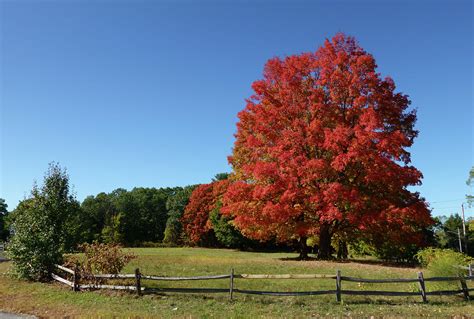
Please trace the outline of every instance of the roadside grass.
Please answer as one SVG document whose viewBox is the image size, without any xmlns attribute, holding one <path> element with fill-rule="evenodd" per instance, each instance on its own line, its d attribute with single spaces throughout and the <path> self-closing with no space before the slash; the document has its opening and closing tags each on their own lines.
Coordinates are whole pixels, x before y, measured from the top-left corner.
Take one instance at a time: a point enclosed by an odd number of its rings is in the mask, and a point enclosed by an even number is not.
<svg viewBox="0 0 474 319">
<path fill-rule="evenodd" d="M 9 273 L 11 262 L 0 263 L 0 310 L 32 314 L 42 317 L 63 316 L 86 317 L 143 317 L 216 318 L 327 317 L 411 317 L 428 316 L 432 317 L 471 316 L 474 312 L 474 303 L 465 301 L 459 296 L 428 297 L 429 303 L 423 304 L 420 297 L 342 296 L 343 303 L 336 302 L 334 295 L 294 297 L 254 296 L 235 293 L 232 302 L 226 294 L 195 294 L 173 293 L 145 295 L 140 298 L 131 293 L 104 291 L 92 291 L 72 292 L 68 288 L 55 283 L 32 283 L 15 279 Z M 421 269 L 388 265 L 368 260 L 345 262 L 323 261 L 297 261 L 292 259 L 298 255 L 289 253 L 244 252 L 220 249 L 184 248 L 136 248 L 129 250 L 138 256 L 124 269 L 123 273 L 132 273 L 137 266 L 143 274 L 170 276 L 188 276 L 229 274 L 232 267 L 237 274 L 307 274 L 312 273 L 334 275 L 339 268 L 345 276 L 368 278 L 415 278 Z M 335 289 L 335 280 L 327 279 L 293 280 L 253 279 L 235 279 L 235 288 L 275 291 L 297 291 Z M 205 281 L 161 282 L 143 280 L 142 287 L 190 287 L 229 288 L 229 279 Z M 362 284 L 343 282 L 343 289 L 418 291 L 417 283 L 387 284 Z M 427 290 L 440 287 L 432 287 L 427 283 Z M 426 278 L 430 273 L 424 272 Z"/>
</svg>

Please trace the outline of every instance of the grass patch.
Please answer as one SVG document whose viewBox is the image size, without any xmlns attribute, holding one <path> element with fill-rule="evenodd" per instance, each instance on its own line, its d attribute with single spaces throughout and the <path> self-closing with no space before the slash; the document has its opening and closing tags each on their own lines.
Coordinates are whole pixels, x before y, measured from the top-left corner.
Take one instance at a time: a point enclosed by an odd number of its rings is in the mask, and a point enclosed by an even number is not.
<svg viewBox="0 0 474 319">
<path fill-rule="evenodd" d="M 386 297 L 342 296 L 344 302 L 336 303 L 334 295 L 321 296 L 293 297 L 254 296 L 234 294 L 234 300 L 230 301 L 227 294 L 185 294 L 171 293 L 138 297 L 132 294 L 106 291 L 82 292 L 75 293 L 58 284 L 33 283 L 17 280 L 8 275 L 11 263 L 0 263 L 0 309 L 36 315 L 40 317 L 60 316 L 149 317 L 225 318 L 316 317 L 348 316 L 353 317 L 367 316 L 386 317 L 443 316 L 468 316 L 474 312 L 474 306 L 457 296 L 434 297 L 429 295 L 429 304 L 421 304 L 421 297 Z M 334 275 L 337 269 L 341 270 L 343 275 L 368 278 L 415 278 L 419 269 L 389 265 L 364 260 L 348 262 L 304 261 L 291 260 L 296 254 L 280 253 L 241 252 L 232 250 L 191 248 L 137 248 L 130 251 L 139 256 L 124 269 L 123 273 L 132 273 L 137 266 L 143 274 L 171 276 L 184 276 L 228 274 L 233 267 L 236 273 L 265 274 L 298 274 L 313 273 Z M 235 279 L 235 288 L 277 291 L 297 291 L 335 289 L 335 281 L 326 279 L 304 280 L 256 280 Z M 142 287 L 196 287 L 229 288 L 229 279 L 208 281 L 168 282 L 142 281 Z M 417 284 L 362 284 L 343 282 L 343 289 L 418 291 Z"/>
</svg>

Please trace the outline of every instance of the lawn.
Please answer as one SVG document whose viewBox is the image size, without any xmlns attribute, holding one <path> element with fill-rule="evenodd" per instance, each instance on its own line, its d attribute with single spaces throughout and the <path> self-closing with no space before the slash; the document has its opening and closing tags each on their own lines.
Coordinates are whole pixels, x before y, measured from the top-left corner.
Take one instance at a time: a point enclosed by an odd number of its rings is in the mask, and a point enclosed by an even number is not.
<svg viewBox="0 0 474 319">
<path fill-rule="evenodd" d="M 131 293 L 123 293 L 107 291 L 81 292 L 74 293 L 65 287 L 55 283 L 31 283 L 14 279 L 8 274 L 11 263 L 0 263 L 0 309 L 8 311 L 32 314 L 42 317 L 56 316 L 147 317 L 214 318 L 325 317 L 401 317 L 428 316 L 432 317 L 471 316 L 474 312 L 474 303 L 464 301 L 460 296 L 429 297 L 429 303 L 423 304 L 420 297 L 368 297 L 342 295 L 343 303 L 336 302 L 334 295 L 295 297 L 254 296 L 239 294 L 234 294 L 234 300 L 229 300 L 228 294 L 186 294 L 172 293 L 137 296 Z M 173 276 L 229 274 L 232 267 L 236 273 L 265 274 L 335 274 L 337 269 L 341 270 L 343 275 L 368 278 L 415 278 L 420 269 L 387 265 L 371 260 L 345 262 L 301 261 L 292 260 L 297 254 L 285 253 L 257 253 L 218 249 L 182 248 L 138 248 L 130 250 L 139 257 L 129 264 L 123 272 L 131 274 L 137 266 L 143 274 Z M 326 279 L 297 280 L 247 279 L 235 279 L 235 287 L 242 289 L 254 289 L 274 291 L 296 291 L 334 289 L 335 281 Z M 178 287 L 200 287 L 229 288 L 229 279 L 222 280 L 178 282 L 152 282 L 144 280 L 141 286 Z M 343 282 L 343 289 L 419 291 L 415 283 L 394 284 L 362 284 Z M 427 289 L 440 288 L 427 284 Z"/>
</svg>

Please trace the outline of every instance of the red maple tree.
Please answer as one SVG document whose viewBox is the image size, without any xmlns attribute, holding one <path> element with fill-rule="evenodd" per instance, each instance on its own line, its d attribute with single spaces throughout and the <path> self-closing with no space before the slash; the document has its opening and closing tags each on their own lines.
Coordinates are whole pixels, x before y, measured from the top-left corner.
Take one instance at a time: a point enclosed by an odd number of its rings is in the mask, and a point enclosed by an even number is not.
<svg viewBox="0 0 474 319">
<path fill-rule="evenodd" d="M 317 236 L 319 240 L 318 256 L 323 259 L 331 257 L 331 236 L 338 234 L 349 236 L 353 233 L 383 232 L 393 225 L 406 225 L 403 240 L 416 241 L 419 229 L 431 223 L 430 213 L 424 200 L 416 193 L 410 192 L 406 187 L 421 184 L 422 173 L 410 165 L 410 154 L 408 150 L 418 133 L 415 129 L 416 112 L 409 109 L 410 102 L 407 95 L 395 92 L 395 84 L 391 78 L 380 78 L 374 58 L 360 47 L 353 37 L 338 34 L 315 52 L 270 59 L 265 66 L 263 79 L 253 82 L 252 87 L 255 93 L 247 100 L 246 108 L 238 114 L 239 119 L 233 153 L 229 158 L 235 174 L 223 200 L 223 213 L 234 217 L 234 224 L 248 237 L 261 240 L 275 238 L 280 241 L 299 240 L 301 245 L 300 258 L 307 258 L 306 240 L 308 236 Z"/>
<path fill-rule="evenodd" d="M 195 188 L 190 197 L 189 203 L 186 207 L 181 220 L 183 228 L 191 243 L 196 244 L 200 243 L 204 245 L 211 244 L 213 235 L 213 226 L 210 220 L 210 214 L 216 207 L 223 194 L 225 193 L 230 182 L 229 180 L 225 179 L 223 180 L 216 180 L 208 184 L 202 184 Z"/>
</svg>

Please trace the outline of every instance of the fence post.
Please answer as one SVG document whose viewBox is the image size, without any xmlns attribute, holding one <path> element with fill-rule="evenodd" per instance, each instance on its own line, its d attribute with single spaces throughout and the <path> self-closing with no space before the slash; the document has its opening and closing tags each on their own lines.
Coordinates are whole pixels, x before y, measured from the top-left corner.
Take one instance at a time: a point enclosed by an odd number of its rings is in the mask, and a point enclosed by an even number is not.
<svg viewBox="0 0 474 319">
<path fill-rule="evenodd" d="M 141 294 L 141 275 L 138 267 L 137 269 L 136 267 L 135 272 L 135 280 L 137 295 L 140 296 Z"/>
<path fill-rule="evenodd" d="M 79 278 L 78 269 L 77 265 L 75 265 L 73 271 L 73 285 L 72 290 L 76 292 L 79 290 Z"/>
<path fill-rule="evenodd" d="M 472 266 L 474 265 L 470 264 L 469 264 L 468 268 L 469 272 L 469 276 L 472 277 L 473 275 L 473 267 Z"/>
<path fill-rule="evenodd" d="M 423 274 L 422 272 L 418 272 L 418 277 L 421 293 L 422 298 L 423 302 L 427 302 L 426 292 L 425 283 L 424 279 Z"/>
<path fill-rule="evenodd" d="M 232 267 L 230 277 L 230 292 L 229 290 L 230 295 L 229 296 L 231 300 L 233 299 L 233 295 L 234 281 L 234 270 Z"/>
<path fill-rule="evenodd" d="M 339 270 L 337 270 L 336 277 L 336 300 L 337 302 L 341 302 L 341 271 Z"/>
<path fill-rule="evenodd" d="M 465 279 L 460 274 L 460 281 L 464 297 L 465 300 L 468 301 L 470 300 L 469 292 Z"/>
</svg>

